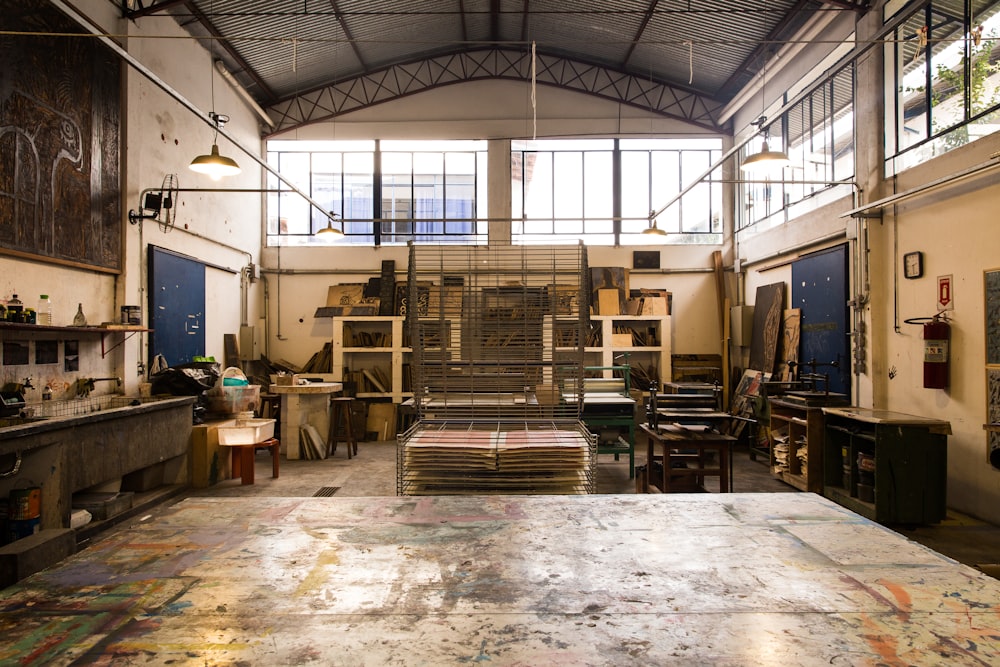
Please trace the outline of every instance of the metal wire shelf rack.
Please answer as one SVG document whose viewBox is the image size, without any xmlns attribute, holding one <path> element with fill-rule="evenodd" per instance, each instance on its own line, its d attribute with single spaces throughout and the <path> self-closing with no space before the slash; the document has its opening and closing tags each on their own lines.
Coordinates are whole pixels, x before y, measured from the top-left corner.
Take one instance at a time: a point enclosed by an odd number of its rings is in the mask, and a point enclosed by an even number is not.
<svg viewBox="0 0 1000 667">
<path fill-rule="evenodd" d="M 405 325 L 412 347 L 412 405 L 417 422 L 398 438 L 397 492 L 401 495 L 468 492 L 593 493 L 596 474 L 596 442 L 580 420 L 579 395 L 583 387 L 585 337 L 590 324 L 587 259 L 585 246 L 426 246 L 410 244 Z"/>
</svg>

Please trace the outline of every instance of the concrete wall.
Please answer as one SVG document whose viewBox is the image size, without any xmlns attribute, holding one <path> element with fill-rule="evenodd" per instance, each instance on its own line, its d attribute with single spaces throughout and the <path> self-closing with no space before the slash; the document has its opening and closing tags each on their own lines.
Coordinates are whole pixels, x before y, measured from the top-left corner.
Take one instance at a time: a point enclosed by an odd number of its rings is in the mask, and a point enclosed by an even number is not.
<svg viewBox="0 0 1000 667">
<path fill-rule="evenodd" d="M 930 194 L 886 210 L 880 230 L 883 236 L 879 254 L 873 258 L 873 280 L 884 282 L 886 294 L 896 296 L 888 301 L 881 332 L 885 335 L 884 366 L 878 368 L 881 380 L 887 384 L 887 409 L 942 418 L 951 421 L 953 433 L 948 442 L 949 505 L 995 522 L 1000 520 L 1000 471 L 989 466 L 987 438 L 982 426 L 987 422 L 985 344 L 984 271 L 1000 269 L 1000 237 L 994 212 L 1000 197 L 997 170 L 980 178 Z M 922 387 L 923 342 L 921 326 L 904 323 L 905 319 L 932 316 L 937 312 L 937 277 L 952 275 L 954 310 L 947 313 L 952 328 L 950 388 L 928 389 Z M 929 162 L 900 176 L 896 184 L 898 192 L 985 161 L 1000 148 L 1000 139 L 994 136 Z M 913 250 L 924 252 L 924 277 L 914 280 L 902 278 L 902 255 Z"/>
</svg>

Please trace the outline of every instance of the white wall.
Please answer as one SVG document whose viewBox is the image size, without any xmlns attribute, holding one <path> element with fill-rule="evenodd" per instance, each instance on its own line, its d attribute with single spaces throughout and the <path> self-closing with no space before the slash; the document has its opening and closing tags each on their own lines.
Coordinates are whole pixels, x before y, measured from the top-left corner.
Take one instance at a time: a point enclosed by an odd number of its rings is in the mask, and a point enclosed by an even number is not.
<svg viewBox="0 0 1000 667">
<path fill-rule="evenodd" d="M 979 517 L 1000 522 L 1000 472 L 989 465 L 987 439 L 983 426 L 987 422 L 985 356 L 984 271 L 1000 268 L 1000 241 L 995 212 L 1000 196 L 999 169 L 977 179 L 917 198 L 885 212 L 882 228 L 884 238 L 880 254 L 872 260 L 890 295 L 895 291 L 897 307 L 889 307 L 882 330 L 887 337 L 884 376 L 889 409 L 949 420 L 952 428 L 948 454 L 949 504 Z M 904 319 L 933 316 L 937 311 L 937 277 L 952 275 L 954 310 L 946 312 L 952 328 L 950 387 L 946 389 L 927 389 L 922 386 L 923 343 L 921 325 L 905 324 Z M 992 159 L 988 157 L 1000 149 L 1000 137 L 992 136 L 901 175 L 897 183 L 898 192 Z M 912 251 L 924 252 L 924 277 L 912 281 L 902 278 L 902 254 Z M 889 369 L 895 369 L 894 377 L 889 379 Z"/>
<path fill-rule="evenodd" d="M 325 305 L 327 289 L 332 284 L 367 282 L 368 278 L 379 275 L 382 260 L 395 260 L 398 281 L 404 281 L 408 260 L 406 247 L 364 248 L 351 247 L 347 252 L 342 247 L 322 248 L 268 248 L 263 255 L 268 293 L 268 358 L 301 365 L 332 339 L 332 321 L 328 318 L 314 318 L 316 308 Z M 665 288 L 673 293 L 673 353 L 678 354 L 721 354 L 721 334 L 719 330 L 712 259 L 715 246 L 655 246 L 661 253 L 661 272 L 630 272 L 630 287 Z M 631 269 L 633 250 L 652 250 L 650 246 L 613 248 L 588 247 L 588 261 L 591 266 L 623 266 Z"/>
<path fill-rule="evenodd" d="M 150 244 L 196 258 L 210 265 L 206 270 L 205 354 L 222 361 L 224 334 L 238 334 L 243 318 L 242 269 L 252 262 L 259 264 L 262 217 L 262 195 L 258 193 L 180 192 L 174 226 L 166 230 L 154 220 L 127 228 L 129 261 L 125 282 L 125 300 L 145 303 L 145 282 L 146 246 Z M 128 97 L 127 206 L 137 209 L 143 189 L 160 187 L 166 174 L 174 174 L 181 188 L 208 188 L 257 189 L 262 185 L 261 168 L 255 160 L 222 135 L 217 140 L 221 153 L 237 160 L 243 173 L 217 182 L 187 169 L 194 156 L 209 152 L 214 138 L 213 128 L 144 75 L 131 68 L 128 72 Z M 260 155 L 260 132 L 256 116 L 212 66 L 212 54 L 174 23 L 160 19 L 129 24 L 129 53 L 155 72 L 156 77 L 205 113 L 214 110 L 231 118 L 223 129 L 256 156 Z M 247 298 L 247 322 L 254 322 L 260 315 L 259 287 L 250 287 L 254 298 Z M 155 30 L 155 34 L 177 36 L 177 40 L 143 39 L 144 28 Z"/>
<path fill-rule="evenodd" d="M 706 132 L 679 121 L 655 116 L 647 111 L 570 91 L 540 85 L 537 90 L 537 109 L 531 109 L 529 84 L 509 81 L 478 81 L 434 89 L 275 136 L 280 139 L 477 139 L 551 137 L 579 135 L 591 137 L 638 136 L 689 136 Z M 262 259 L 268 281 L 268 357 L 302 365 L 332 337 L 332 320 L 312 317 L 317 307 L 324 305 L 328 285 L 363 281 L 379 274 L 382 259 L 394 259 L 398 273 L 407 269 L 406 248 L 326 248 L 265 248 Z M 673 345 L 675 354 L 721 353 L 721 347 L 711 255 L 717 246 L 655 246 L 661 250 L 662 273 L 633 273 L 631 287 L 657 287 L 673 291 Z M 615 248 L 594 246 L 587 249 L 590 266 L 632 266 L 632 251 L 652 249 L 648 246 Z M 498 205 L 509 215 L 509 189 L 506 203 L 494 201 L 491 189 L 490 215 L 495 218 Z M 495 142 L 490 149 L 507 148 L 506 142 Z M 500 228 L 491 223 L 491 235 Z"/>
</svg>

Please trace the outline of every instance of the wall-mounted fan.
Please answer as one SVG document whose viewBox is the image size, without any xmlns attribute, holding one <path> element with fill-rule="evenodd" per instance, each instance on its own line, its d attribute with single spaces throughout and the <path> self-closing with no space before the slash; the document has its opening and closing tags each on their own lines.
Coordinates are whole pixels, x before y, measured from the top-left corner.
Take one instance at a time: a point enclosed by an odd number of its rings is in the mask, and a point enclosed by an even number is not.
<svg viewBox="0 0 1000 667">
<path fill-rule="evenodd" d="M 179 185 L 176 174 L 166 174 L 164 178 L 160 189 L 150 189 L 144 190 L 141 196 L 140 207 L 138 211 L 131 209 L 128 214 L 129 222 L 133 225 L 144 219 L 152 219 L 158 222 L 162 232 L 168 232 L 173 228 L 176 212 L 177 198 Z"/>
</svg>

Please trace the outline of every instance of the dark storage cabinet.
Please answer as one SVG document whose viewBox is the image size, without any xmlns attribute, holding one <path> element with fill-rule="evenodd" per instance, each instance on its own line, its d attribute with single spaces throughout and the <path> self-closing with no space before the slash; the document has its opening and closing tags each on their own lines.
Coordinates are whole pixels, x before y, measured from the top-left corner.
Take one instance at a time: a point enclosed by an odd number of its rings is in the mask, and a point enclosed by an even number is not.
<svg viewBox="0 0 1000 667">
<path fill-rule="evenodd" d="M 950 422 L 882 410 L 853 407 L 824 408 L 825 430 L 823 463 L 824 479 L 823 494 L 832 500 L 868 518 L 881 523 L 898 524 L 925 524 L 940 522 L 946 514 L 947 436 L 951 434 Z"/>
</svg>

